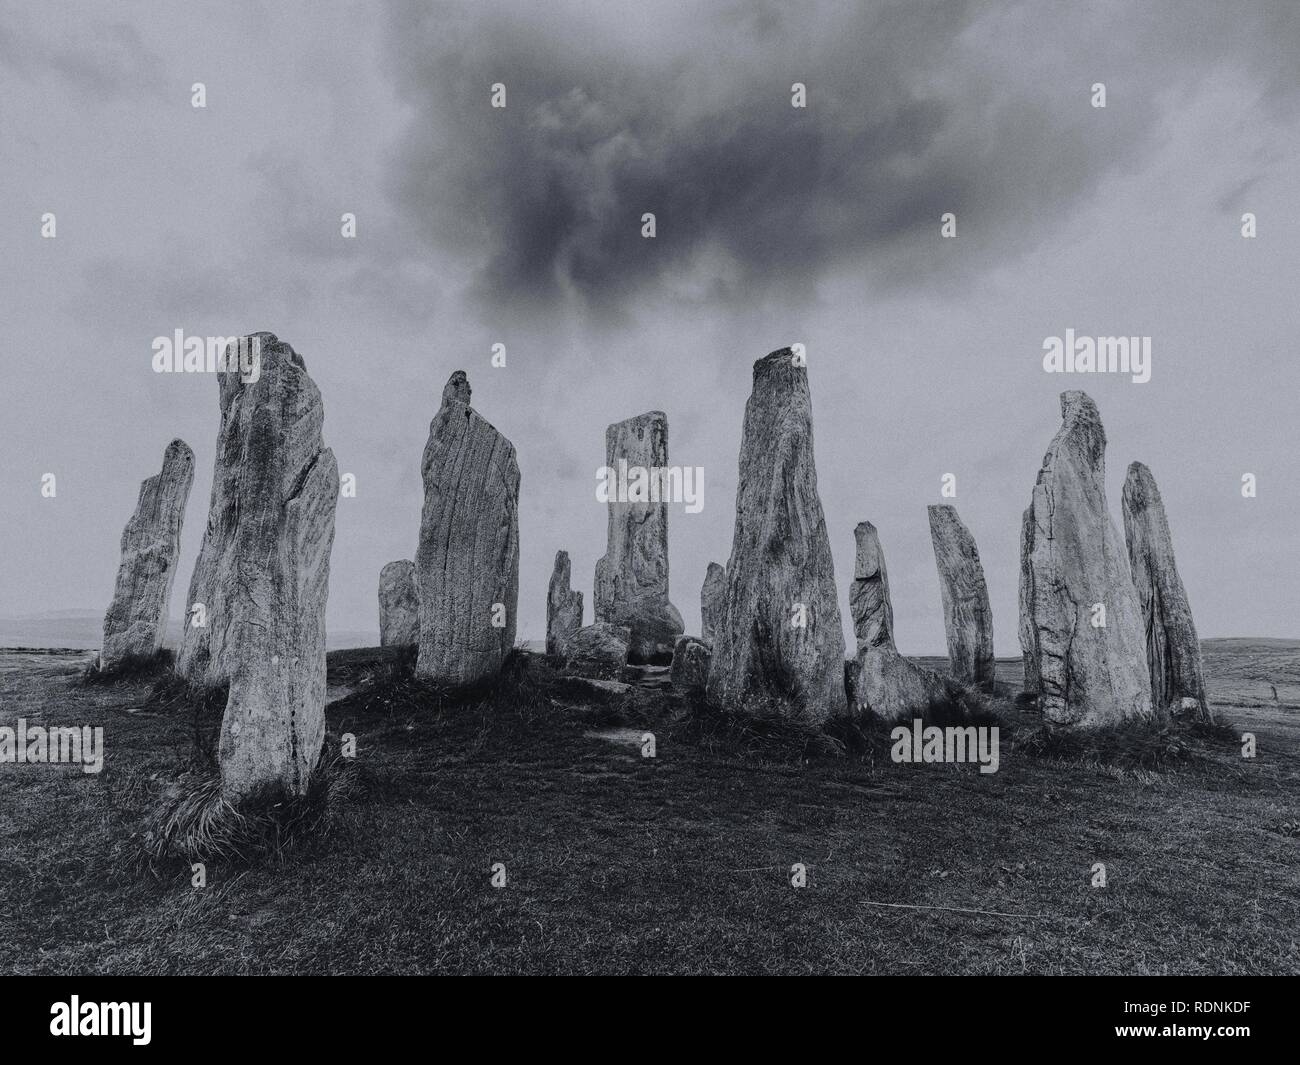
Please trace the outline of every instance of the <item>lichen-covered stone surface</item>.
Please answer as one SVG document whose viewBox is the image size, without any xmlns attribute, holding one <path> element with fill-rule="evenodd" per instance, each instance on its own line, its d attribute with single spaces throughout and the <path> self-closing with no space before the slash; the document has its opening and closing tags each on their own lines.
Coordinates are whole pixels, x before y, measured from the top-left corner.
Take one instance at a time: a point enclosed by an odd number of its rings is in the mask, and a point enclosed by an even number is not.
<svg viewBox="0 0 1300 1065">
<path fill-rule="evenodd" d="M 548 586 L 547 609 L 546 654 L 563 657 L 565 641 L 582 626 L 584 608 L 582 592 L 571 589 L 571 562 L 567 551 L 557 551 L 552 575 Z"/>
<path fill-rule="evenodd" d="M 381 571 L 378 591 L 381 646 L 410 646 L 418 643 L 419 633 L 418 600 L 415 564 L 412 560 L 404 559 L 387 563 Z"/>
<path fill-rule="evenodd" d="M 973 536 L 951 505 L 930 505 L 928 509 L 929 524 L 940 584 L 946 636 L 952 675 L 957 681 L 990 691 L 994 681 L 993 630 L 990 602 L 979 552 Z"/>
</svg>

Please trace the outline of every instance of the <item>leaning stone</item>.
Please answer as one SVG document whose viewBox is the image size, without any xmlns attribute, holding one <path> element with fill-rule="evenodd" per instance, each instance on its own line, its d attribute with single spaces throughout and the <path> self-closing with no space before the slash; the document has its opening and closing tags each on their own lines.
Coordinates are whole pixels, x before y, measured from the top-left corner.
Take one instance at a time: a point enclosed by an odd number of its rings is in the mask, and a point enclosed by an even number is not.
<svg viewBox="0 0 1300 1065">
<path fill-rule="evenodd" d="M 1033 663 L 1026 668 L 1027 679 L 1038 678 L 1039 706 L 1051 724 L 1095 727 L 1153 713 L 1142 614 L 1122 543 L 1107 507 L 1105 491 L 1105 434 L 1095 403 L 1081 390 L 1061 394 L 1062 425 L 1045 455 L 1022 534 L 1022 651 Z"/>
<path fill-rule="evenodd" d="M 741 710 L 750 705 L 768 706 L 775 700 L 790 716 L 816 724 L 846 707 L 843 667 L 844 641 L 828 535 L 818 493 L 813 451 L 812 409 L 806 369 L 788 348 L 773 352 L 753 365 L 753 390 L 746 407 L 740 455 L 736 518 L 731 555 L 727 564 L 723 616 L 716 626 L 708 685 L 709 700 L 716 704 Z"/>
<path fill-rule="evenodd" d="M 416 562 L 420 626 L 417 673 L 451 687 L 463 686 L 498 672 L 515 642 L 519 560 L 518 499 L 520 476 L 513 445 L 470 406 L 470 387 L 464 371 L 456 371 L 445 386 L 441 406 L 433 419 L 422 463 L 424 502 Z"/>
<path fill-rule="evenodd" d="M 594 607 L 596 619 L 630 628 L 632 635 L 629 657 L 632 662 L 668 661 L 677 637 L 684 629 L 679 611 L 669 600 L 668 522 L 667 500 L 636 502 L 608 501 L 607 552 L 596 565 Z M 667 417 L 662 411 L 653 411 L 608 426 L 606 433 L 606 465 L 622 479 L 626 471 L 644 470 L 648 478 L 667 468 Z M 635 481 L 630 475 L 622 487 L 635 491 Z"/>
<path fill-rule="evenodd" d="M 378 595 L 379 601 L 381 646 L 409 646 L 417 644 L 419 639 L 419 625 L 418 602 L 415 564 L 411 560 L 404 559 L 388 563 L 381 570 Z"/>
<path fill-rule="evenodd" d="M 105 616 L 99 669 L 110 672 L 129 658 L 147 658 L 160 652 L 164 642 L 170 597 L 179 557 L 182 526 L 194 470 L 194 454 L 185 442 L 177 438 L 166 447 L 161 472 L 141 483 L 135 510 L 124 529 L 120 540 L 121 558 L 113 598 Z"/>
<path fill-rule="evenodd" d="M 567 551 L 559 551 L 556 556 L 553 571 L 548 588 L 547 609 L 546 654 L 562 658 L 564 641 L 582 627 L 583 609 L 583 593 L 571 589 L 571 563 Z"/>
<path fill-rule="evenodd" d="M 973 537 L 952 505 L 930 505 L 928 511 L 932 542 L 940 580 L 946 634 L 952 675 L 960 682 L 990 691 L 994 682 L 993 632 L 991 609 L 979 552 Z"/>
<path fill-rule="evenodd" d="M 1206 720 L 1211 718 L 1205 695 L 1200 645 L 1186 593 L 1176 565 L 1169 526 L 1158 487 L 1148 468 L 1138 461 L 1129 466 L 1122 496 L 1122 512 L 1132 576 L 1144 619 L 1154 709 L 1175 716 L 1188 715 Z"/>
</svg>

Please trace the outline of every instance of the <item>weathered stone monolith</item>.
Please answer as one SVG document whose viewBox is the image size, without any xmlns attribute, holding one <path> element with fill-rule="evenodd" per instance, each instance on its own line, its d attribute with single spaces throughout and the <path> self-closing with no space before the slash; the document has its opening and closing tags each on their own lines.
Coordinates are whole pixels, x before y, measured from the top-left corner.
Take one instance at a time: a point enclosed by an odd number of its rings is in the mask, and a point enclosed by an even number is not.
<svg viewBox="0 0 1300 1065">
<path fill-rule="evenodd" d="M 571 589 L 571 563 L 567 551 L 560 550 L 556 556 L 553 571 L 548 588 L 547 609 L 546 654 L 554 656 L 562 656 L 565 641 L 582 627 L 583 611 L 583 593 Z"/>
<path fill-rule="evenodd" d="M 923 716 L 931 707 L 947 698 L 948 686 L 940 675 L 913 663 L 898 652 L 893 635 L 893 615 L 885 560 L 876 528 L 868 521 L 855 526 L 855 566 L 853 582 L 850 587 L 850 604 L 857 641 L 857 655 L 853 691 L 857 712 L 873 715 L 886 721 L 910 720 Z"/>
<path fill-rule="evenodd" d="M 166 447 L 161 472 L 141 482 L 136 508 L 120 536 L 121 557 L 113 598 L 105 616 L 99 668 L 109 673 L 128 659 L 150 657 L 162 649 L 168 617 L 168 606 L 177 566 L 184 515 L 194 473 L 194 454 L 185 442 L 177 438 Z"/>
<path fill-rule="evenodd" d="M 418 599 L 415 564 L 408 558 L 387 563 L 381 570 L 378 591 L 381 646 L 411 646 L 417 644 L 419 639 Z"/>
<path fill-rule="evenodd" d="M 627 493 L 628 500 L 608 499 L 607 552 L 596 564 L 594 607 L 596 619 L 631 629 L 630 662 L 667 662 L 684 627 L 680 613 L 669 599 L 668 527 L 667 501 L 659 491 L 659 472 L 667 468 L 667 418 L 662 411 L 652 411 L 608 426 L 606 433 L 606 469 L 613 472 L 609 483 Z"/>
<path fill-rule="evenodd" d="M 724 566 L 715 562 L 709 562 L 701 592 L 702 639 L 712 646 L 716 638 L 716 632 L 724 613 L 724 600 L 726 592 L 726 571 Z"/>
<path fill-rule="evenodd" d="M 465 685 L 498 672 L 515 639 L 519 557 L 518 500 L 520 477 L 513 444 L 470 407 L 471 390 L 465 372 L 456 370 L 445 386 L 441 406 L 433 419 L 422 463 L 425 496 L 416 561 L 420 626 L 417 672 L 449 687 Z"/>
<path fill-rule="evenodd" d="M 946 636 L 952 675 L 957 681 L 990 691 L 994 681 L 993 631 L 991 609 L 979 552 L 974 539 L 952 505 L 930 505 L 928 513 L 933 548 L 940 580 Z"/>
<path fill-rule="evenodd" d="M 676 641 L 670 672 L 670 679 L 673 686 L 689 690 L 703 690 L 707 683 L 711 655 L 710 646 L 705 640 L 692 636 L 682 636 Z"/>
<path fill-rule="evenodd" d="M 1061 393 L 1062 425 L 1046 452 L 1022 531 L 1022 649 L 1027 660 L 1026 680 L 1038 679 L 1039 708 L 1052 724 L 1094 727 L 1153 712 L 1141 610 L 1118 532 L 1107 507 L 1104 478 L 1105 433 L 1095 404 L 1083 391 Z"/>
<path fill-rule="evenodd" d="M 1186 714 L 1206 720 L 1211 718 L 1205 695 L 1200 645 L 1183 583 L 1177 569 L 1170 531 L 1160 492 L 1149 469 L 1139 461 L 1129 465 L 1122 495 L 1122 512 L 1131 571 L 1143 615 L 1153 704 L 1156 711 L 1178 716 Z"/>
<path fill-rule="evenodd" d="M 302 359 L 290 346 L 265 331 L 252 336 L 259 355 L 260 373 L 255 381 L 229 371 L 218 374 L 221 420 L 208 522 L 189 596 L 190 609 L 177 668 L 196 684 L 230 685 L 218 747 L 224 795 L 233 802 L 257 796 L 305 793 L 323 741 L 326 686 L 325 613 L 339 476 L 333 453 L 322 444 L 323 403 Z"/>
<path fill-rule="evenodd" d="M 798 719 L 816 723 L 845 711 L 844 641 L 827 530 L 818 493 L 814 459 L 811 401 L 806 368 L 789 347 L 771 353 L 754 364 L 752 393 L 746 406 L 740 454 L 735 526 L 731 554 L 727 564 L 723 616 L 716 629 L 708 683 L 709 701 L 740 710 L 774 706 Z"/>
</svg>

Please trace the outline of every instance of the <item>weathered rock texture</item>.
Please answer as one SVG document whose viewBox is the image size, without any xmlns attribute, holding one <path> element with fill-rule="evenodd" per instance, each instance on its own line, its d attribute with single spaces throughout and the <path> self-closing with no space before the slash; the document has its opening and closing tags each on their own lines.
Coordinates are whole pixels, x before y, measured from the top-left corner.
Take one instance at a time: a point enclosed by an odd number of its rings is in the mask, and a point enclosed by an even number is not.
<svg viewBox="0 0 1300 1065">
<path fill-rule="evenodd" d="M 381 571 L 378 592 L 381 646 L 410 646 L 418 643 L 419 635 L 418 599 L 415 564 L 411 560 L 404 559 L 387 563 Z"/>
<path fill-rule="evenodd" d="M 702 639 L 711 645 L 715 642 L 717 629 L 721 623 L 724 613 L 724 602 L 726 591 L 726 571 L 724 566 L 715 562 L 709 562 L 701 593 Z"/>
<path fill-rule="evenodd" d="M 703 690 L 707 683 L 711 653 L 709 643 L 694 636 L 682 636 L 676 641 L 670 672 L 671 683 L 675 686 L 690 690 Z"/>
<path fill-rule="evenodd" d="M 716 627 L 707 691 L 711 702 L 740 709 L 777 700 L 795 717 L 816 723 L 845 710 L 844 643 L 828 535 L 818 494 L 814 460 L 811 402 L 806 369 L 795 364 L 791 349 L 777 350 L 754 364 L 752 394 L 747 402 L 740 454 L 736 520 L 731 554 L 727 566 L 722 618 Z"/>
<path fill-rule="evenodd" d="M 990 603 L 978 549 L 973 537 L 952 505 L 930 505 L 928 513 L 933 548 L 940 580 L 946 635 L 952 675 L 961 682 L 991 691 L 994 679 L 993 629 Z"/>
<path fill-rule="evenodd" d="M 323 743 L 326 684 L 325 614 L 339 477 L 333 453 L 322 444 L 323 403 L 301 357 L 271 333 L 259 333 L 261 377 L 249 383 L 233 372 L 218 374 L 221 418 L 208 524 L 190 588 L 189 603 L 203 605 L 206 626 L 186 626 L 177 668 L 195 683 L 230 685 L 218 747 L 224 793 L 232 802 L 267 793 L 303 794 Z"/>
<path fill-rule="evenodd" d="M 886 566 L 877 531 L 869 521 L 855 526 L 856 548 L 854 578 L 850 588 L 850 604 L 857 643 L 856 671 L 852 687 L 857 712 L 874 715 L 887 721 L 909 720 L 922 716 L 932 705 L 946 699 L 948 689 L 943 677 L 910 661 L 898 653 L 893 634 L 893 617 Z"/>
<path fill-rule="evenodd" d="M 1045 455 L 1022 531 L 1022 649 L 1027 661 L 1027 681 L 1036 678 L 1040 709 L 1050 723 L 1091 727 L 1153 712 L 1141 612 L 1122 544 L 1107 507 L 1104 480 L 1105 434 L 1095 403 L 1081 390 L 1061 394 L 1062 425 Z M 1093 624 L 1102 615 L 1097 606 L 1104 607 L 1104 625 Z"/>
<path fill-rule="evenodd" d="M 185 442 L 177 438 L 166 447 L 161 472 L 141 482 L 136 508 L 121 535 L 121 558 L 113 598 L 105 616 L 99 669 L 110 672 L 130 657 L 146 657 L 158 653 L 164 642 L 170 596 L 179 556 L 183 518 L 194 474 L 194 454 Z"/>
<path fill-rule="evenodd" d="M 1122 511 L 1131 571 L 1145 624 L 1146 650 L 1151 682 L 1153 707 L 1159 712 L 1176 715 L 1189 714 L 1208 720 L 1210 716 L 1205 694 L 1200 645 L 1184 587 L 1176 566 L 1171 535 L 1159 490 L 1149 469 L 1138 461 L 1129 466 L 1122 496 Z"/>
<path fill-rule="evenodd" d="M 667 501 L 623 502 L 612 500 L 608 503 L 607 552 L 596 564 L 594 606 L 596 619 L 627 626 L 632 632 L 629 659 L 633 662 L 665 661 L 671 656 L 676 638 L 684 629 L 680 613 L 669 600 L 668 524 Z M 642 469 L 653 472 L 667 466 L 667 420 L 664 412 L 652 411 L 609 426 L 606 432 L 606 465 L 621 476 L 624 470 Z"/>
<path fill-rule="evenodd" d="M 553 571 L 548 588 L 547 611 L 546 654 L 562 657 L 565 641 L 582 627 L 583 609 L 583 593 L 571 589 L 571 563 L 567 551 L 558 551 L 556 557 Z"/>
<path fill-rule="evenodd" d="M 1031 600 L 1033 578 L 1030 560 L 1030 554 L 1033 542 L 1034 510 L 1032 505 L 1023 512 L 1020 542 L 1020 569 L 1018 593 L 1018 630 L 1022 653 L 1024 685 L 1026 691 L 1037 695 L 1040 689 L 1039 666 L 1039 654 Z"/>
<path fill-rule="evenodd" d="M 631 634 L 627 626 L 616 626 L 606 622 L 597 621 L 591 625 L 581 628 L 566 639 L 564 649 L 567 669 L 572 672 L 601 677 L 616 676 L 627 664 Z"/>
<path fill-rule="evenodd" d="M 519 470 L 513 445 L 469 405 L 471 390 L 464 371 L 456 371 L 445 386 L 440 408 L 432 421 L 422 464 L 425 495 L 416 562 L 418 586 L 420 632 L 417 672 L 449 686 L 464 685 L 498 672 L 515 639 L 519 556 L 518 517 Z"/>
</svg>

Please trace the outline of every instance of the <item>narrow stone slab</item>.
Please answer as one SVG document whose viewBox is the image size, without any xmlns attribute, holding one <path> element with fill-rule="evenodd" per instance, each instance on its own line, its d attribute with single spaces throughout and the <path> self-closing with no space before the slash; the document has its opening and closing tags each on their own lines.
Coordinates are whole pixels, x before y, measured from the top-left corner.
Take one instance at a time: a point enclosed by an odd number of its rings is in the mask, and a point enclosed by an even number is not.
<svg viewBox="0 0 1300 1065">
<path fill-rule="evenodd" d="M 563 657 L 563 643 L 582 626 L 584 608 L 582 592 L 571 589 L 571 563 L 567 551 L 560 550 L 556 555 L 553 571 L 548 588 L 547 613 L 546 651 L 548 655 Z"/>
<path fill-rule="evenodd" d="M 387 563 L 381 571 L 378 591 L 381 646 L 409 646 L 417 644 L 419 639 L 419 623 L 418 598 L 415 563 L 411 560 L 403 559 Z"/>
<path fill-rule="evenodd" d="M 928 511 L 932 543 L 939 575 L 946 635 L 952 674 L 959 682 L 991 691 L 994 681 L 993 626 L 991 608 L 978 548 L 972 536 L 952 505 L 930 505 Z"/>
<path fill-rule="evenodd" d="M 724 602 L 726 591 L 726 571 L 724 566 L 715 562 L 709 562 L 701 592 L 702 637 L 711 647 L 715 640 L 717 629 L 724 617 Z"/>
<path fill-rule="evenodd" d="M 1142 610 L 1154 709 L 1170 715 L 1190 714 L 1203 720 L 1210 720 L 1204 685 L 1200 644 L 1184 586 L 1177 569 L 1170 531 L 1160 492 L 1149 469 L 1139 461 L 1129 465 L 1122 496 L 1122 512 L 1132 576 Z"/>
<path fill-rule="evenodd" d="M 179 558 L 183 521 L 194 472 L 194 454 L 187 444 L 177 438 L 166 447 L 160 473 L 142 481 L 135 510 L 124 529 L 120 540 L 121 556 L 113 598 L 105 615 L 99 668 L 109 673 L 128 659 L 150 657 L 161 650 L 166 632 L 169 601 Z"/>
</svg>

